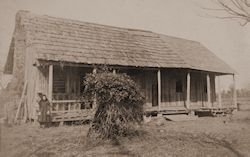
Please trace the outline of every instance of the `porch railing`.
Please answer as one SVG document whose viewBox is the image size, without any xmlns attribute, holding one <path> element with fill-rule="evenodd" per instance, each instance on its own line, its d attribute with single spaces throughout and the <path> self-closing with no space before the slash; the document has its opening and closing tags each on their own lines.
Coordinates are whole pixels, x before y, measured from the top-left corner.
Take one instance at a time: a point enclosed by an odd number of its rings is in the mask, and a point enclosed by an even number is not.
<svg viewBox="0 0 250 157">
<path fill-rule="evenodd" d="M 74 121 L 87 119 L 91 119 L 94 115 L 95 108 L 94 110 L 91 106 L 87 106 L 82 102 L 84 101 L 76 100 L 52 100 L 51 104 L 52 108 L 51 115 L 52 113 L 52 122 L 69 121 Z"/>
</svg>

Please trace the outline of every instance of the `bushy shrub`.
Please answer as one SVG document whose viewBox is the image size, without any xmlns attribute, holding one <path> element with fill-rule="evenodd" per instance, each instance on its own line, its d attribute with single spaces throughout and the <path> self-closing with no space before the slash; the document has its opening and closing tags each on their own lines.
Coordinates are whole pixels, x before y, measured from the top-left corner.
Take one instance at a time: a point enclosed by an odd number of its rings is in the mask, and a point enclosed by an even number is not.
<svg viewBox="0 0 250 157">
<path fill-rule="evenodd" d="M 85 90 L 83 94 L 83 98 L 85 101 L 85 103 L 93 104 L 93 101 L 96 100 L 97 107 L 92 124 L 89 131 L 88 136 L 94 135 L 103 139 L 111 139 L 115 138 L 119 136 L 124 136 L 129 135 L 130 131 L 134 129 L 135 124 L 140 124 L 143 119 L 143 109 L 144 97 L 140 90 L 139 86 L 126 74 L 115 74 L 105 70 L 94 74 L 94 73 L 86 75 L 84 83 L 85 85 Z"/>
</svg>

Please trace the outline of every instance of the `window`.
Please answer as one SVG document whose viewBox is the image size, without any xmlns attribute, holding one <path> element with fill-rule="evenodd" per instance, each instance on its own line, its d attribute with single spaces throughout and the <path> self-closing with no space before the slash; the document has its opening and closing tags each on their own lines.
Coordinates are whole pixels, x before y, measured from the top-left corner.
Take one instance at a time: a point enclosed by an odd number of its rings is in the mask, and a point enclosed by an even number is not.
<svg viewBox="0 0 250 157">
<path fill-rule="evenodd" d="M 177 80 L 176 83 L 176 93 L 182 93 L 183 91 L 183 85 L 181 80 Z"/>
</svg>

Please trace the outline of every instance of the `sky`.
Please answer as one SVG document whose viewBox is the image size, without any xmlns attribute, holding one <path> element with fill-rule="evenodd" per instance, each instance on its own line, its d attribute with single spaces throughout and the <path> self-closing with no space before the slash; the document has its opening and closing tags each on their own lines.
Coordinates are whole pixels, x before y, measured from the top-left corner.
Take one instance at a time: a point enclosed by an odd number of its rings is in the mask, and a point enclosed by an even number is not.
<svg viewBox="0 0 250 157">
<path fill-rule="evenodd" d="M 123 0 L 0 0 L 0 67 L 5 64 L 8 51 L 15 23 L 15 15 L 18 10 L 28 10 L 34 13 L 43 14 L 58 17 L 68 18 L 77 20 L 121 27 L 141 29 L 149 30 L 154 32 L 187 39 L 198 41 L 200 42 L 237 71 L 237 87 L 240 88 L 246 87 L 250 82 L 250 23 L 242 28 L 237 21 L 217 19 L 207 15 L 207 14 L 212 15 L 211 11 L 205 10 L 200 6 L 209 7 L 214 7 L 214 4 L 209 0 Z M 222 86 L 226 87 L 232 79 L 229 77 L 222 79 Z"/>
</svg>

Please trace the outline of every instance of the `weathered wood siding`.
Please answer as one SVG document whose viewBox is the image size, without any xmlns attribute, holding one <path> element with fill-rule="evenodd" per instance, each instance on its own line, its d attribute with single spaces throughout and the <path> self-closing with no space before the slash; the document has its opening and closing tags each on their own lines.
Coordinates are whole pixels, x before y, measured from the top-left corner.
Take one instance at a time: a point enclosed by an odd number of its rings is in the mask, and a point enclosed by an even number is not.
<svg viewBox="0 0 250 157">
<path fill-rule="evenodd" d="M 184 71 L 174 70 L 162 70 L 161 73 L 161 109 L 167 109 L 171 108 L 173 109 L 180 108 L 184 108 L 186 97 L 186 77 L 185 73 L 182 72 Z M 144 106 L 145 110 L 157 110 L 159 105 L 158 98 L 158 88 L 157 75 L 157 71 L 155 70 L 145 70 L 132 75 L 131 71 L 126 73 L 133 77 L 137 83 L 141 86 L 141 90 L 144 92 L 145 96 L 145 104 Z M 177 92 L 176 89 L 176 81 L 180 81 L 182 85 L 182 92 Z"/>
<path fill-rule="evenodd" d="M 125 73 L 131 77 L 139 86 L 145 97 L 145 101 L 144 108 L 146 110 L 152 110 L 157 109 L 157 102 L 158 104 L 157 95 L 157 71 L 152 70 L 134 69 L 120 69 L 116 71 L 119 73 Z M 156 103 L 156 106 L 153 106 L 153 104 L 155 105 Z"/>
<path fill-rule="evenodd" d="M 91 73 L 92 72 L 92 68 L 88 68 L 72 67 L 66 66 L 64 67 L 56 66 L 54 67 L 53 78 L 53 99 L 56 100 L 72 100 L 79 99 L 80 97 L 81 86 L 83 79 L 83 78 L 87 73 Z"/>
<path fill-rule="evenodd" d="M 168 69 L 166 70 L 161 70 L 161 110 L 176 109 L 182 109 L 186 107 L 187 87 L 187 71 L 179 69 Z M 145 110 L 157 110 L 159 103 L 157 97 L 158 97 L 157 88 L 157 70 L 147 70 L 140 73 L 135 76 L 140 77 L 135 80 L 140 80 L 141 84 L 145 84 L 142 90 L 145 94 L 146 99 L 145 106 Z M 195 72 L 191 72 L 191 91 L 190 95 L 191 103 L 191 108 L 198 108 L 207 106 L 207 88 L 206 73 Z M 215 81 L 215 75 L 210 74 L 210 80 L 211 102 L 214 107 L 216 104 Z M 179 84 L 179 87 L 176 86 Z M 181 88 L 180 86 L 181 83 Z"/>
<path fill-rule="evenodd" d="M 208 75 L 204 73 L 192 72 L 191 75 L 191 98 L 190 96 L 191 102 L 191 108 L 195 108 L 206 107 L 208 106 L 207 101 L 208 101 L 207 90 L 207 84 L 206 75 Z M 211 99 L 211 103 L 214 104 L 216 100 L 215 85 L 215 76 L 211 74 L 210 75 L 210 83 Z"/>
<path fill-rule="evenodd" d="M 48 96 L 48 66 L 38 67 L 34 67 L 33 65 L 32 70 L 32 72 L 30 72 L 30 76 L 31 74 L 32 76 L 29 82 L 28 87 L 31 87 L 29 88 L 28 89 L 28 93 L 30 93 L 28 98 L 27 99 L 27 100 L 30 99 L 28 104 L 30 105 L 31 111 L 31 118 L 33 119 L 37 119 L 36 110 L 40 109 L 39 108 L 38 102 L 39 98 L 38 96 L 38 92 L 42 93 Z"/>
<path fill-rule="evenodd" d="M 161 81 L 162 86 L 161 88 L 162 94 L 161 103 L 161 107 L 162 109 L 173 108 L 177 107 L 183 108 L 185 107 L 186 93 L 186 72 L 181 70 L 162 70 Z M 177 83 L 178 82 L 180 90 L 181 91 L 177 91 L 177 86 L 176 88 Z"/>
<path fill-rule="evenodd" d="M 187 75 L 188 71 L 180 69 L 166 69 L 161 71 L 161 110 L 174 109 L 182 109 L 186 107 L 187 87 Z M 146 100 L 144 107 L 147 110 L 157 110 L 159 104 L 158 100 L 157 71 L 155 70 L 122 70 L 129 75 L 140 85 L 142 92 L 144 92 Z M 206 73 L 195 72 L 191 72 L 191 97 L 190 95 L 191 103 L 191 108 L 196 108 L 202 107 L 207 105 L 207 86 Z M 210 74 L 211 102 L 214 106 L 216 101 L 215 86 L 215 75 Z"/>
</svg>

